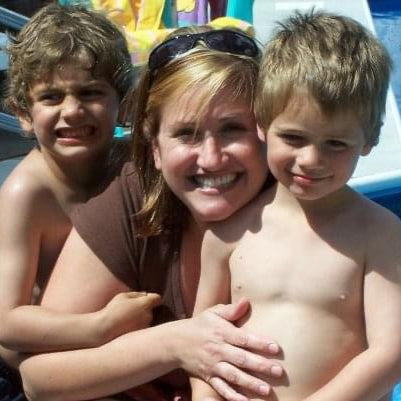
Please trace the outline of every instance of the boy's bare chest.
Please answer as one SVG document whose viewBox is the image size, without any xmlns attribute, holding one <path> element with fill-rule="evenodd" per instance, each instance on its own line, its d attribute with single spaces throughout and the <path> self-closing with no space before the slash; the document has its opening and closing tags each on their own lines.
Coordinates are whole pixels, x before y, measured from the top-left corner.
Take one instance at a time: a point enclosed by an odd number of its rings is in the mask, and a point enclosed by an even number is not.
<svg viewBox="0 0 401 401">
<path fill-rule="evenodd" d="M 342 234 L 348 231 L 333 226 L 331 232 L 319 233 L 309 230 L 296 229 L 280 230 L 273 227 L 256 234 L 245 235 L 243 239 L 230 258 L 230 264 L 232 284 L 232 292 L 234 297 L 244 295 L 255 301 L 266 302 L 292 302 L 313 305 L 322 309 L 358 303 L 363 279 L 364 257 L 363 241 L 351 229 L 348 235 Z"/>
</svg>

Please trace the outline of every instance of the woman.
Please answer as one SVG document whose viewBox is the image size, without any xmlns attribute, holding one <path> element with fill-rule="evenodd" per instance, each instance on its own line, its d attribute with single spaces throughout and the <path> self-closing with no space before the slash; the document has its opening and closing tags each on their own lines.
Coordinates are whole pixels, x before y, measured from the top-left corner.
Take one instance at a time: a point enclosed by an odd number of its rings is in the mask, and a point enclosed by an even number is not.
<svg viewBox="0 0 401 401">
<path fill-rule="evenodd" d="M 254 197 L 266 183 L 267 173 L 264 144 L 258 140 L 252 109 L 253 95 L 258 69 L 258 49 L 254 41 L 241 33 L 228 30 L 208 31 L 171 36 L 152 52 L 138 89 L 133 129 L 133 161 L 126 164 L 119 175 L 105 192 L 77 210 L 72 217 L 74 227 L 61 254 L 43 299 L 44 306 L 62 311 L 83 312 L 98 310 L 117 293 L 132 290 L 160 293 L 162 297 L 162 305 L 154 310 L 154 327 L 126 334 L 98 348 L 38 355 L 28 359 L 20 366 L 26 391 L 30 400 L 87 400 L 125 391 L 176 369 L 181 368 L 210 382 L 221 395 L 234 400 L 245 400 L 229 383 L 266 395 L 270 389 L 267 384 L 246 372 L 269 372 L 279 375 L 283 372 L 259 354 L 278 353 L 278 346 L 265 338 L 253 336 L 230 324 L 247 313 L 248 303 L 244 300 L 236 305 L 219 306 L 195 318 L 178 320 L 191 315 L 199 276 L 201 242 L 206 223 L 227 218 Z M 163 388 L 170 390 L 185 389 L 186 381 L 178 374 L 163 380 Z"/>
</svg>

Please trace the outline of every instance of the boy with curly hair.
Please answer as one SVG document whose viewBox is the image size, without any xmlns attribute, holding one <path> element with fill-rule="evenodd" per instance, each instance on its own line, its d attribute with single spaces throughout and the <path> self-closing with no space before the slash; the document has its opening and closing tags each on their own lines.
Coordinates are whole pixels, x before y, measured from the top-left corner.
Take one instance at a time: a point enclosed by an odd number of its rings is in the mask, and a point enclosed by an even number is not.
<svg viewBox="0 0 401 401">
<path fill-rule="evenodd" d="M 152 308 L 160 299 L 156 294 L 128 293 L 118 295 L 100 311 L 81 315 L 56 313 L 36 305 L 44 288 L 71 227 L 69 214 L 75 205 L 100 192 L 106 183 L 110 170 L 110 154 L 114 130 L 122 104 L 133 83 L 133 69 L 125 38 L 118 28 L 102 14 L 76 7 L 63 7 L 51 3 L 33 16 L 9 46 L 10 61 L 7 106 L 17 116 L 24 131 L 37 137 L 38 146 L 27 155 L 4 182 L 0 192 L 0 251 L 1 257 L 0 280 L 0 371 L 3 378 L 3 390 L 13 394 L 2 397 L 17 397 L 21 390 L 17 370 L 22 353 L 61 350 L 97 346 L 125 332 L 144 327 L 150 322 Z"/>
</svg>

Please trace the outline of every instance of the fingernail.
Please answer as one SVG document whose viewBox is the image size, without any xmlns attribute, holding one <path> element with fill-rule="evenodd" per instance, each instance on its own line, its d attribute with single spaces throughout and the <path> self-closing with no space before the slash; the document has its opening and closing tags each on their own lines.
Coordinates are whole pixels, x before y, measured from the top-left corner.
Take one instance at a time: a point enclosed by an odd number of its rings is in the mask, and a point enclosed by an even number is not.
<svg viewBox="0 0 401 401">
<path fill-rule="evenodd" d="M 271 374 L 276 377 L 278 377 L 282 376 L 283 372 L 283 368 L 282 367 L 277 365 L 273 365 L 270 370 Z"/>
<path fill-rule="evenodd" d="M 270 392 L 270 387 L 266 385 L 260 385 L 258 389 L 260 394 L 263 395 L 268 395 Z"/>
<path fill-rule="evenodd" d="M 274 343 L 269 343 L 268 346 L 269 353 L 270 352 L 275 354 L 279 352 L 279 350 L 280 350 L 278 345 Z"/>
</svg>

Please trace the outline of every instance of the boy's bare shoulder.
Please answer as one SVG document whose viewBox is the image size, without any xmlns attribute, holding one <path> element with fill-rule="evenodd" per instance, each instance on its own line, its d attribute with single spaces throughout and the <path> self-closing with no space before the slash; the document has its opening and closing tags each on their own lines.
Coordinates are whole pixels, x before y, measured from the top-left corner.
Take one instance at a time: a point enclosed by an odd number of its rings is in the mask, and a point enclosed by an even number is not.
<svg viewBox="0 0 401 401">
<path fill-rule="evenodd" d="M 359 203 L 360 211 L 362 215 L 361 226 L 356 228 L 362 231 L 366 241 L 367 263 L 379 269 L 393 269 L 395 264 L 399 265 L 401 258 L 401 221 L 399 217 L 389 210 L 373 201 L 364 197 L 360 197 Z"/>
<path fill-rule="evenodd" d="M 382 231 L 387 231 L 387 229 L 397 228 L 401 228 L 401 221 L 399 217 L 393 212 L 370 199 L 362 195 L 358 195 L 356 206 L 357 209 L 362 215 L 366 225 L 370 229 L 375 230 L 379 229 Z"/>
<path fill-rule="evenodd" d="M 258 195 L 252 200 L 231 216 L 225 220 L 211 224 L 209 228 L 213 232 L 215 236 L 221 239 L 226 243 L 235 244 L 242 238 L 247 231 L 259 231 L 262 224 L 262 218 L 264 207 L 271 202 L 273 195 L 272 189 L 271 188 L 264 191 Z"/>
<path fill-rule="evenodd" d="M 28 212 L 28 209 L 33 209 L 37 214 L 41 210 L 45 210 L 44 206 L 48 206 L 55 201 L 53 184 L 51 178 L 48 168 L 39 151 L 34 149 L 17 165 L 4 182 L 0 190 L 0 201 L 3 210 L 12 209 Z"/>
</svg>

